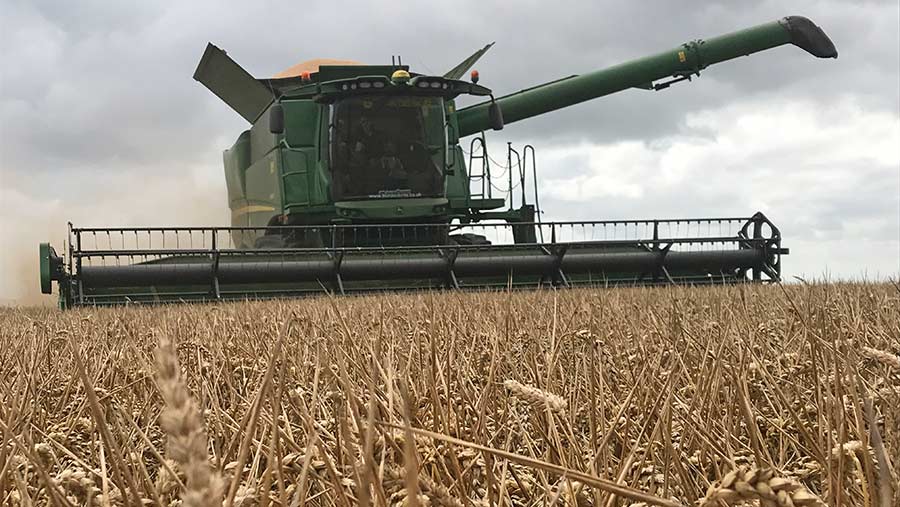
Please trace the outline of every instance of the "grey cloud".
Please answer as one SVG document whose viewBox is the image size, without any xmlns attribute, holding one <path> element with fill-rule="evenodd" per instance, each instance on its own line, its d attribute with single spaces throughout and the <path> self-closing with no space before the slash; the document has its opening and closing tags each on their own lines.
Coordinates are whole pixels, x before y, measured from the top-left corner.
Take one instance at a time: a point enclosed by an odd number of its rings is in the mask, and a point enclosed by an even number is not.
<svg viewBox="0 0 900 507">
<path fill-rule="evenodd" d="M 479 65 L 486 83 L 501 94 L 573 73 L 587 72 L 671 47 L 692 38 L 712 36 L 790 14 L 779 2 L 680 3 L 572 2 L 549 8 L 544 4 L 466 3 L 438 17 L 430 5 L 367 4 L 354 6 L 341 4 L 287 5 L 265 2 L 222 8 L 215 3 L 112 5 L 102 2 L 56 2 L 12 3 L 6 19 L 17 35 L 5 35 L 3 57 L 9 68 L 25 70 L 4 73 L 3 124 L 19 126 L 7 133 L 6 157 L 13 166 L 34 165 L 36 170 L 49 170 L 78 161 L 86 165 L 122 159 L 145 163 L 194 157 L 206 139 L 241 129 L 241 121 L 189 77 L 206 40 L 213 40 L 256 75 L 270 75 L 300 60 L 321 56 L 339 56 L 377 63 L 398 52 L 412 65 L 439 73 L 488 40 L 499 41 Z M 819 96 L 824 102 L 843 92 L 870 98 L 896 108 L 899 99 L 886 88 L 897 73 L 897 32 L 890 15 L 896 4 L 876 2 L 861 4 L 804 2 L 790 7 L 820 23 L 835 39 L 843 56 L 836 62 L 819 62 L 792 46 L 716 66 L 694 82 L 659 93 L 633 90 L 510 127 L 507 135 L 523 140 L 607 142 L 614 139 L 659 137 L 678 129 L 684 112 L 722 105 L 745 96 L 775 91 L 781 96 Z"/>
</svg>

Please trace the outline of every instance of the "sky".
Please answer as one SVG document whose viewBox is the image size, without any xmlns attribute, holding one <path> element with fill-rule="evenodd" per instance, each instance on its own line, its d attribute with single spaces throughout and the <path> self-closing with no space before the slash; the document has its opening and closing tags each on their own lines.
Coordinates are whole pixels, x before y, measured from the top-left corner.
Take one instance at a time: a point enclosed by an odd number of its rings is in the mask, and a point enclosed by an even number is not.
<svg viewBox="0 0 900 507">
<path fill-rule="evenodd" d="M 840 58 L 820 60 L 788 45 L 710 67 L 700 77 L 659 92 L 629 90 L 515 124 L 488 136 L 493 158 L 505 159 L 505 143 L 535 145 L 544 219 L 571 220 L 751 215 L 762 210 L 780 229 L 791 254 L 783 260 L 785 278 L 883 279 L 900 277 L 900 8 L 897 1 L 859 1 L 629 2 L 598 0 L 546 2 L 459 1 L 449 4 L 390 2 L 218 2 L 206 1 L 140 2 L 0 0 L 0 247 L 0 304 L 49 303 L 53 298 L 38 295 L 37 244 L 46 240 L 61 248 L 69 220 L 78 226 L 228 225 L 221 154 L 247 125 L 242 119 L 191 77 L 207 41 L 214 42 L 257 78 L 270 76 L 302 60 L 327 57 L 385 64 L 398 53 L 415 72 L 441 74 L 489 41 L 497 42 L 477 65 L 482 83 L 500 95 L 571 74 L 588 72 L 668 49 L 695 38 L 707 38 L 795 14 L 811 18 L 833 39 Z"/>
</svg>

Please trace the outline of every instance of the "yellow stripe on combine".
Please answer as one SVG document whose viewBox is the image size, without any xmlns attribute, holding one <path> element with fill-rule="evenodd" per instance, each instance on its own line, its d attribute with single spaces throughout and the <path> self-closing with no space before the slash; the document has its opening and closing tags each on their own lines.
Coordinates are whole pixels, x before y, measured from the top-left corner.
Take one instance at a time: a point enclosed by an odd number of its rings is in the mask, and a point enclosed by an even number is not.
<svg viewBox="0 0 900 507">
<path fill-rule="evenodd" d="M 256 212 L 273 211 L 276 209 L 272 206 L 256 205 L 249 205 L 241 208 L 236 209 L 232 210 L 232 216 L 237 217 L 246 214 Z"/>
</svg>

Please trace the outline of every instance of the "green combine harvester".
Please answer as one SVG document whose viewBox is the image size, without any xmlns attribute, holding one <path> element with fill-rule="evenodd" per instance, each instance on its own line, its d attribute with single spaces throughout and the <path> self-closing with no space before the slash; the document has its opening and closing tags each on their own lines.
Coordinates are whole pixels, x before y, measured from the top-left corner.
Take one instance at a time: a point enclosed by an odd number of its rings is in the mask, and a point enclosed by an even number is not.
<svg viewBox="0 0 900 507">
<path fill-rule="evenodd" d="M 787 18 L 706 40 L 696 40 L 667 51 L 583 75 L 574 75 L 497 98 L 479 82 L 476 70 L 467 81 L 462 78 L 491 45 L 483 48 L 440 77 L 415 73 L 397 59 L 390 65 L 365 65 L 316 60 L 271 79 L 255 79 L 213 44 L 208 45 L 193 76 L 251 124 L 223 154 L 232 227 L 76 228 L 71 225 L 65 258 L 47 243 L 40 246 L 41 289 L 48 294 L 56 280 L 61 306 L 227 300 L 293 296 L 311 293 L 427 289 L 678 283 L 692 284 L 779 280 L 782 254 L 780 230 L 761 213 L 743 217 L 575 222 L 542 222 L 533 147 L 507 148 L 506 164 L 492 162 L 483 132 L 626 89 L 662 90 L 697 75 L 708 66 L 791 43 L 819 58 L 836 58 L 836 49 L 824 32 L 806 17 Z M 462 96 L 484 97 L 482 102 L 458 110 L 456 100 Z"/>
</svg>

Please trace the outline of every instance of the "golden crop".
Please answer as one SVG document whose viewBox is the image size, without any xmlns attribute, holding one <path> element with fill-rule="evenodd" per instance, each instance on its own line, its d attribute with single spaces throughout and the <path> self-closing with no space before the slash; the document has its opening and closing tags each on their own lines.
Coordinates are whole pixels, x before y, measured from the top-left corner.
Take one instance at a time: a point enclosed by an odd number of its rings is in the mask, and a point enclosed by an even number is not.
<svg viewBox="0 0 900 507">
<path fill-rule="evenodd" d="M 544 505 L 727 505 L 749 500 L 763 506 L 799 505 L 892 506 L 900 499 L 900 359 L 900 288 L 890 284 L 806 284 L 793 286 L 756 286 L 395 295 L 144 308 L 0 311 L 0 505 L 408 505 L 473 506 Z"/>
</svg>

